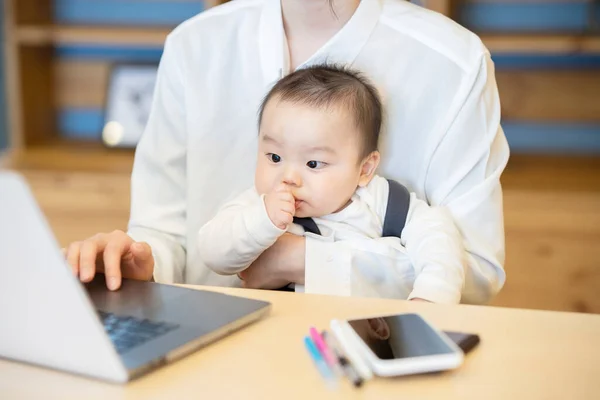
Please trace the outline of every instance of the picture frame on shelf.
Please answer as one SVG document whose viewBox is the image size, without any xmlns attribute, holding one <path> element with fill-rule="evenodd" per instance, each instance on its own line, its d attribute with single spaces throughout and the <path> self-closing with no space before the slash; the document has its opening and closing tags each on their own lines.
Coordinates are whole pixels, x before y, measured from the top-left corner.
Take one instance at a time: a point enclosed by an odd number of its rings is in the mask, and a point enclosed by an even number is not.
<svg viewBox="0 0 600 400">
<path fill-rule="evenodd" d="M 107 90 L 104 124 L 102 131 L 102 141 L 106 146 L 116 148 L 135 148 L 143 133 L 149 116 L 157 76 L 158 64 L 115 64 L 111 69 Z"/>
</svg>

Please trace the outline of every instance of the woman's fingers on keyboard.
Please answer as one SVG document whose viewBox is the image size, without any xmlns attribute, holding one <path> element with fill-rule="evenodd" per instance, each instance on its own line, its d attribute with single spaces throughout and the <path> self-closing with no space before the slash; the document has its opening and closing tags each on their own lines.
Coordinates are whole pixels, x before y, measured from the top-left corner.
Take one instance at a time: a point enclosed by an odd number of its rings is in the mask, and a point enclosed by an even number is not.
<svg viewBox="0 0 600 400">
<path fill-rule="evenodd" d="M 92 280 L 97 272 L 97 265 L 98 255 L 103 252 L 107 241 L 107 235 L 101 233 L 93 236 L 81 242 L 79 253 L 79 277 L 82 282 L 88 282 Z M 102 270 L 100 262 L 100 269 Z"/>
<path fill-rule="evenodd" d="M 96 261 L 97 255 L 99 251 L 99 244 L 95 237 L 93 237 L 83 241 L 80 248 L 79 271 L 80 280 L 83 282 L 88 282 L 92 280 L 96 272 Z"/>
<path fill-rule="evenodd" d="M 106 283 L 109 289 L 114 290 L 120 288 L 122 278 L 121 265 L 123 256 L 130 251 L 130 247 L 134 242 L 125 232 L 117 230 L 110 233 L 99 233 L 85 240 L 71 243 L 68 247 L 62 250 L 65 257 L 75 275 L 83 282 L 90 282 L 98 272 L 103 272 L 106 276 Z M 147 244 L 143 244 L 144 249 L 138 256 L 142 261 L 145 260 L 147 264 L 153 264 L 152 255 Z M 146 257 L 145 251 L 147 246 L 149 255 Z"/>
<path fill-rule="evenodd" d="M 63 249 L 63 253 L 75 276 L 79 276 L 79 268 L 80 250 L 81 242 L 77 241 L 72 243 L 65 249 Z"/>
<path fill-rule="evenodd" d="M 142 271 L 141 276 L 135 276 L 135 278 L 150 279 L 152 275 L 154 265 L 154 261 L 153 257 L 152 250 L 149 244 L 145 242 L 135 242 L 130 246 L 130 250 L 133 256 L 134 262 L 137 268 Z"/>
<path fill-rule="evenodd" d="M 105 245 L 102 250 L 103 254 L 104 273 L 105 273 L 107 287 L 111 290 L 117 290 L 121 284 L 122 273 L 121 268 L 122 259 L 125 254 L 129 252 L 130 247 L 133 241 L 127 234 L 121 231 L 115 231 L 109 234 Z"/>
</svg>

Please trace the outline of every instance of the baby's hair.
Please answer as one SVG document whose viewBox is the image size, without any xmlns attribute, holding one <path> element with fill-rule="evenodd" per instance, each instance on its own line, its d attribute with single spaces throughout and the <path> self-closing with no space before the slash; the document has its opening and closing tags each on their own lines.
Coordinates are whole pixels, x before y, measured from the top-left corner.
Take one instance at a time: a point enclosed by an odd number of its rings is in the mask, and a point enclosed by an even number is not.
<svg viewBox="0 0 600 400">
<path fill-rule="evenodd" d="M 383 113 L 381 101 L 375 87 L 362 74 L 347 67 L 335 65 L 317 65 L 298 70 L 279 80 L 264 98 L 259 109 L 259 129 L 261 124 L 264 110 L 267 104 L 271 99 L 276 98 L 281 101 L 288 101 L 315 107 L 343 107 L 353 115 L 355 124 L 363 136 L 362 157 L 365 157 L 376 150 L 382 123 Z"/>
</svg>

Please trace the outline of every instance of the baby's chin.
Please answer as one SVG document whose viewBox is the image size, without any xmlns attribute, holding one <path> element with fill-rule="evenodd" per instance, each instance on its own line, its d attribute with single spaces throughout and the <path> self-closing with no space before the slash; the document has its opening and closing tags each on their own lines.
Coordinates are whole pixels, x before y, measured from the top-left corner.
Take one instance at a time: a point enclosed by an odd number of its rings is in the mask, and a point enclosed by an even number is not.
<svg viewBox="0 0 600 400">
<path fill-rule="evenodd" d="M 317 211 L 311 208 L 306 202 L 302 201 L 301 202 L 297 202 L 296 205 L 295 215 L 294 216 L 298 218 L 311 218 L 318 217 L 318 213 L 314 212 Z"/>
<path fill-rule="evenodd" d="M 309 218 L 318 217 L 314 214 L 307 210 L 296 209 L 294 216 L 294 217 L 301 218 Z"/>
<path fill-rule="evenodd" d="M 316 218 L 321 216 L 322 215 L 317 215 L 314 213 L 298 211 L 298 209 L 293 217 L 300 218 Z"/>
<path fill-rule="evenodd" d="M 336 211 L 322 210 L 314 209 L 304 202 L 302 202 L 296 209 L 294 216 L 300 218 L 317 218 L 332 214 Z"/>
</svg>

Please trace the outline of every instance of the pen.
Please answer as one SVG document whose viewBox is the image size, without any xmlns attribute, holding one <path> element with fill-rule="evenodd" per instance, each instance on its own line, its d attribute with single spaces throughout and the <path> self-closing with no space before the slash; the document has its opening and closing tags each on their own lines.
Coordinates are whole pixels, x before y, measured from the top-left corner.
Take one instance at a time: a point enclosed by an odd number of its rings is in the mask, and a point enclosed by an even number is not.
<svg viewBox="0 0 600 400">
<path fill-rule="evenodd" d="M 331 370 L 322 356 L 315 344 L 309 336 L 305 336 L 304 339 L 305 346 L 309 354 L 313 360 L 318 370 L 321 375 L 326 381 L 331 388 L 336 388 L 336 383 L 335 378 Z"/>
<path fill-rule="evenodd" d="M 354 338 L 352 332 L 352 328 L 348 325 L 346 327 L 338 321 L 332 320 L 331 325 L 336 333 L 336 335 L 332 335 L 331 337 L 338 346 L 337 348 L 341 350 L 341 354 L 345 356 L 359 376 L 365 381 L 369 380 L 373 377 L 373 373 L 367 362 L 362 356 L 359 349 L 361 344 L 358 337 Z M 341 336 L 337 336 L 337 331 L 338 328 Z"/>
<path fill-rule="evenodd" d="M 330 368 L 334 369 L 338 363 L 338 361 L 327 344 L 325 343 L 324 339 L 321 334 L 317 331 L 315 327 L 310 327 L 309 332 L 311 338 L 327 364 Z"/>
<path fill-rule="evenodd" d="M 346 375 L 348 379 L 355 387 L 361 387 L 364 381 L 362 377 L 360 376 L 347 359 L 347 358 L 341 355 L 339 361 L 342 369 Z"/>
<path fill-rule="evenodd" d="M 361 387 L 364 381 L 346 357 L 340 353 L 339 349 L 333 337 L 327 331 L 323 331 L 321 334 L 326 344 L 336 358 L 339 365 L 346 377 L 355 387 Z"/>
</svg>

